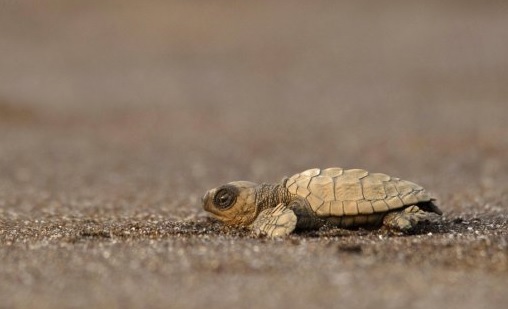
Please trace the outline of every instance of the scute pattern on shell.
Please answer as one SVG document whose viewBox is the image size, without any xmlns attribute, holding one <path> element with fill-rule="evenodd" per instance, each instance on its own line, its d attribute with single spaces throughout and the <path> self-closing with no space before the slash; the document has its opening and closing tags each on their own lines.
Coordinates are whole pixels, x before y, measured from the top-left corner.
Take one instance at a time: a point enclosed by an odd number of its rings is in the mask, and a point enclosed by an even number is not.
<svg viewBox="0 0 508 309">
<path fill-rule="evenodd" d="M 352 169 L 346 170 L 339 168 L 318 169 L 314 168 L 294 175 L 286 181 L 286 187 L 291 194 L 295 194 L 306 198 L 316 215 L 322 217 L 368 215 L 385 212 L 421 202 L 431 201 L 430 197 L 422 187 L 414 183 L 380 173 L 373 173 L 360 169 Z"/>
</svg>

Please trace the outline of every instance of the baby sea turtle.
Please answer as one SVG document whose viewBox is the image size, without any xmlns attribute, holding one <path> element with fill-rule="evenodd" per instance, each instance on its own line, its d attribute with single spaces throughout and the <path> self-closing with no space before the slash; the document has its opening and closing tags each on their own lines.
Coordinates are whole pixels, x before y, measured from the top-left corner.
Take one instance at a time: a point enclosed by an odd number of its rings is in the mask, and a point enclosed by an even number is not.
<svg viewBox="0 0 508 309">
<path fill-rule="evenodd" d="M 364 226 L 369 227 L 383 226 L 398 232 L 409 232 L 421 221 L 428 219 L 431 213 L 442 215 L 441 210 L 433 203 L 434 199 L 420 186 L 414 183 L 380 173 L 373 173 L 360 169 L 344 169 L 336 167 L 325 169 L 310 169 L 284 179 L 278 184 L 261 184 L 245 181 L 231 182 L 208 191 L 203 198 L 203 208 L 226 225 L 250 227 L 257 234 L 264 234 L 270 237 L 285 236 L 296 230 L 318 229 L 325 225 L 343 228 Z"/>
</svg>

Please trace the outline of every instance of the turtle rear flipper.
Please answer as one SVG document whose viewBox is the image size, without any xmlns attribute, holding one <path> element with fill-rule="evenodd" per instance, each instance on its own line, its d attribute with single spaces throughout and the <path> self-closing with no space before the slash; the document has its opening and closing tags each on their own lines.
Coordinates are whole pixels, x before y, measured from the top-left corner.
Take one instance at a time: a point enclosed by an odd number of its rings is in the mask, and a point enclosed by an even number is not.
<svg viewBox="0 0 508 309">
<path fill-rule="evenodd" d="M 414 229 L 416 225 L 420 222 L 429 220 L 433 216 L 431 215 L 437 216 L 436 213 L 429 212 L 421 210 L 418 206 L 412 205 L 402 210 L 394 211 L 389 213 L 384 217 L 383 221 L 383 225 L 392 230 L 397 231 L 404 233 L 409 232 Z"/>
<path fill-rule="evenodd" d="M 291 209 L 287 208 L 285 204 L 281 203 L 276 206 L 276 207 L 263 210 L 264 211 L 260 212 L 256 220 L 252 223 L 251 227 L 256 235 L 265 235 L 272 238 L 277 237 L 287 236 L 295 229 L 297 221 L 297 217 Z"/>
</svg>

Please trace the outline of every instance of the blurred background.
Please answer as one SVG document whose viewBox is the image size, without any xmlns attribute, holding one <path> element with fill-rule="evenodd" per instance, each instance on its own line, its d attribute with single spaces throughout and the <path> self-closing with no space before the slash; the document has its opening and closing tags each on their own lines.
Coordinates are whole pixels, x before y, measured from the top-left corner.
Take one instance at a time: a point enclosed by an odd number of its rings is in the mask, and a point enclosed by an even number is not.
<svg viewBox="0 0 508 309">
<path fill-rule="evenodd" d="M 333 166 L 360 167 L 414 179 L 437 190 L 446 183 L 448 192 L 469 185 L 473 188 L 506 179 L 508 136 L 506 125 L 508 106 L 508 25 L 506 2 L 452 1 L 241 1 L 51 1 L 2 1 L 0 5 L 0 157 L 4 183 L 20 182 L 18 188 L 28 184 L 47 191 L 80 190 L 115 188 L 127 194 L 135 187 L 157 188 L 169 197 L 195 202 L 206 188 L 234 179 L 273 181 L 307 168 Z"/>
</svg>

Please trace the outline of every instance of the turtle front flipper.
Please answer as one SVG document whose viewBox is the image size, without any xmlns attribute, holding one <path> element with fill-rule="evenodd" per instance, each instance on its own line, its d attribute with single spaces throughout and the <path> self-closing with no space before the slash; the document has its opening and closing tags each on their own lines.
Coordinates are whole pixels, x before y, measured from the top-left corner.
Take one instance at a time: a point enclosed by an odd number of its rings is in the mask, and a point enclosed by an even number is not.
<svg viewBox="0 0 508 309">
<path fill-rule="evenodd" d="M 256 235 L 265 235 L 272 238 L 277 237 L 287 236 L 295 229 L 297 221 L 297 217 L 291 209 L 287 208 L 285 204 L 281 203 L 276 206 L 276 207 L 263 210 L 264 211 L 260 212 L 256 220 L 252 223 L 251 227 Z"/>
</svg>

